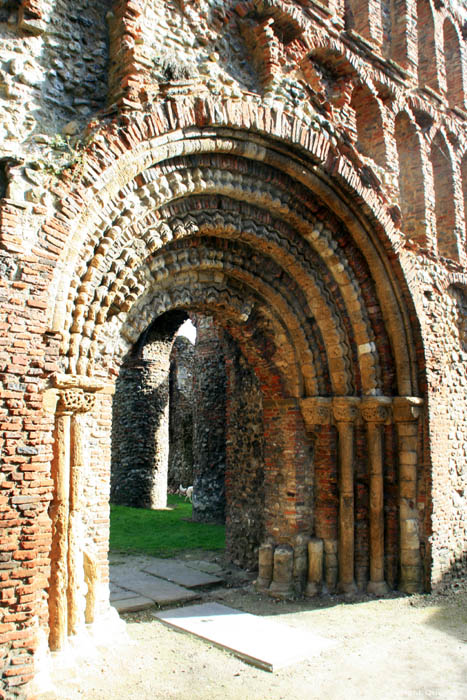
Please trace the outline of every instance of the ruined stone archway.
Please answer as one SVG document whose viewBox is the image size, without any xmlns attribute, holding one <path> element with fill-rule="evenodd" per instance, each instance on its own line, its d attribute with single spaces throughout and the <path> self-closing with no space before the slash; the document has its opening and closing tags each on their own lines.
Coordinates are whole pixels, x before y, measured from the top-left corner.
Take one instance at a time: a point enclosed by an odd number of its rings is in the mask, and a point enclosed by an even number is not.
<svg viewBox="0 0 467 700">
<path fill-rule="evenodd" d="M 82 390 L 112 383 L 123 358 L 157 317 L 169 311 L 196 311 L 210 315 L 229 332 L 256 375 L 263 397 L 264 478 L 264 543 L 260 549 L 258 587 L 280 596 L 304 589 L 308 568 L 321 572 L 316 580 L 308 580 L 307 590 L 352 590 L 357 586 L 376 592 L 385 592 L 388 584 L 415 591 L 423 585 L 415 495 L 418 472 L 412 457 L 418 451 L 418 375 L 404 283 L 387 253 L 393 245 L 378 223 L 371 228 L 363 212 L 350 203 L 345 192 L 301 152 L 278 141 L 232 129 L 175 131 L 173 142 L 146 140 L 134 149 L 131 163 L 121 156 L 119 174 L 106 168 L 103 187 L 93 184 L 96 194 L 85 215 L 74 219 L 66 255 L 56 268 L 57 300 L 52 327 L 62 335 L 61 362 L 66 382 L 72 380 Z M 105 531 L 101 501 L 86 510 L 88 522 L 99 521 L 96 579 L 105 583 Z M 111 396 L 102 392 L 94 418 L 99 423 L 110 414 Z M 109 468 L 99 455 L 101 483 L 107 482 Z M 109 426 L 102 424 L 101 449 L 108 438 Z M 105 587 L 95 605 L 105 608 Z M 95 456 L 87 467 L 96 475 Z M 399 469 L 405 486 L 397 490 Z"/>
</svg>

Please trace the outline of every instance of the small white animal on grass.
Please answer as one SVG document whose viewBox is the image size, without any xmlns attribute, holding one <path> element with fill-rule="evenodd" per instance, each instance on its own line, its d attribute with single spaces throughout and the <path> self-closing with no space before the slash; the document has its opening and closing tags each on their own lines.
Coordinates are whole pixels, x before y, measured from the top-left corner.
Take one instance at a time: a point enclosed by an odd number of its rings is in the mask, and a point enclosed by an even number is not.
<svg viewBox="0 0 467 700">
<path fill-rule="evenodd" d="M 193 487 L 194 486 L 189 486 L 185 489 L 181 484 L 179 487 L 179 493 L 181 496 L 185 496 L 185 501 L 187 500 L 192 501 Z"/>
</svg>

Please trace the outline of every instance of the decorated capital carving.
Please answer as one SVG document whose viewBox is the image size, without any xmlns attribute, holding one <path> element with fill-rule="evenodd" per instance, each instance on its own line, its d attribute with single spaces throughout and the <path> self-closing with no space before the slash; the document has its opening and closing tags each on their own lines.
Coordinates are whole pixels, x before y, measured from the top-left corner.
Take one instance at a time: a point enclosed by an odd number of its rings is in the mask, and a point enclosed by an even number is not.
<svg viewBox="0 0 467 700">
<path fill-rule="evenodd" d="M 365 397 L 362 401 L 360 409 L 363 419 L 368 423 L 384 424 L 391 418 L 391 406 L 392 402 L 389 397 Z"/>
<path fill-rule="evenodd" d="M 85 392 L 81 389 L 68 388 L 59 392 L 59 400 L 57 406 L 57 413 L 83 413 L 92 410 L 95 405 L 96 398 L 95 394 L 89 392 Z"/>
<path fill-rule="evenodd" d="M 82 406 L 79 410 L 79 412 L 87 412 L 91 411 L 95 407 L 96 401 L 96 394 L 88 392 L 83 392 Z"/>
<path fill-rule="evenodd" d="M 66 389 L 59 392 L 59 398 L 57 406 L 57 413 L 75 413 L 81 409 L 83 402 L 83 391 L 79 389 L 70 389 Z"/>
<path fill-rule="evenodd" d="M 411 422 L 416 421 L 420 417 L 423 405 L 423 399 L 416 397 L 395 397 L 393 400 L 393 414 L 395 422 Z"/>
<path fill-rule="evenodd" d="M 337 423 L 354 423 L 358 419 L 359 413 L 360 398 L 355 397 L 334 397 L 332 403 L 334 419 Z"/>
<path fill-rule="evenodd" d="M 308 397 L 300 401 L 300 406 L 303 418 L 307 429 L 311 431 L 315 425 L 326 425 L 330 424 L 332 416 L 332 399 L 324 397 Z"/>
</svg>

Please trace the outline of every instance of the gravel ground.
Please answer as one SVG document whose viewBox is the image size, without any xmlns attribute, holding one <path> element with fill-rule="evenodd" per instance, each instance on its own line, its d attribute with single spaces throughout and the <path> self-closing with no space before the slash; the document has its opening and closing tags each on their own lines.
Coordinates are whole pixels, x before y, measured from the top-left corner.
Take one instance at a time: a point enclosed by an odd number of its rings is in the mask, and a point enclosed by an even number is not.
<svg viewBox="0 0 467 700">
<path fill-rule="evenodd" d="M 169 629 L 153 617 L 150 611 L 123 615 L 127 623 L 128 639 L 117 641 L 112 648 L 103 648 L 72 671 L 56 663 L 53 675 L 55 690 L 39 696 L 39 700 L 109 700 L 137 700 L 167 698 L 181 700 L 280 700 L 325 698 L 329 700 L 397 700 L 401 698 L 438 698 L 444 700 L 465 700 L 467 696 L 467 586 L 452 588 L 441 594 L 409 596 L 392 595 L 379 601 L 363 595 L 350 601 L 338 596 L 325 596 L 315 600 L 277 601 L 254 593 L 251 583 L 238 573 L 233 572 L 228 587 L 204 594 L 204 600 L 215 600 L 248 612 L 269 617 L 300 630 L 309 630 L 332 642 L 320 655 L 271 674 L 248 665 L 230 654 L 190 635 Z"/>
</svg>

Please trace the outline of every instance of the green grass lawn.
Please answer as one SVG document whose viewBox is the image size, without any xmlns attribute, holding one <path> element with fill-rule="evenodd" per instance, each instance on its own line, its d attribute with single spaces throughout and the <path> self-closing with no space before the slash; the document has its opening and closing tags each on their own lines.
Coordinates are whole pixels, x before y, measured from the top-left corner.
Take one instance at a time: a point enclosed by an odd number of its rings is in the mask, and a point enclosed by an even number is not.
<svg viewBox="0 0 467 700">
<path fill-rule="evenodd" d="M 192 505 L 179 496 L 168 495 L 168 506 L 174 510 L 157 511 L 123 506 L 111 505 L 110 510 L 110 549 L 114 551 L 141 552 L 155 556 L 169 557 L 181 550 L 191 549 L 222 550 L 225 546 L 225 526 L 190 522 Z"/>
</svg>

